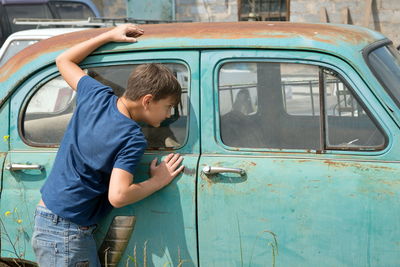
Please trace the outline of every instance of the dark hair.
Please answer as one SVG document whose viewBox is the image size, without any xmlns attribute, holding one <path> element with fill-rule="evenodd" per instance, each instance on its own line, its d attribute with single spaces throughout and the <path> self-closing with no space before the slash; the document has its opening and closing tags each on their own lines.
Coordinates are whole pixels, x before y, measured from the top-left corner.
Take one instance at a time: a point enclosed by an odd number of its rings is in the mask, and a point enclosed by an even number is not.
<svg viewBox="0 0 400 267">
<path fill-rule="evenodd" d="M 137 100 L 141 97 L 147 94 L 153 95 L 155 101 L 169 97 L 175 98 L 175 106 L 180 102 L 182 88 L 172 72 L 165 65 L 152 63 L 150 64 L 143 64 L 136 67 L 132 72 L 129 77 L 128 81 L 127 88 L 124 94 L 127 99 L 132 100 Z"/>
</svg>

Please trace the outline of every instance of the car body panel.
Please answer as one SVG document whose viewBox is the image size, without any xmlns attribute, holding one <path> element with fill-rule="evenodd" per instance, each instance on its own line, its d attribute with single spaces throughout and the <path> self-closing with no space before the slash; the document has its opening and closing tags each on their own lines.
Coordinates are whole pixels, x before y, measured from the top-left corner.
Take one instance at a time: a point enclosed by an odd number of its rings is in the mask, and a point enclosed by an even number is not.
<svg viewBox="0 0 400 267">
<path fill-rule="evenodd" d="M 170 262 L 175 265 L 179 264 L 180 260 L 184 260 L 188 265 L 193 265 L 197 262 L 195 206 L 195 198 L 196 172 L 189 166 L 196 166 L 200 155 L 199 146 L 198 117 L 198 106 L 195 102 L 190 107 L 190 117 L 188 126 L 191 130 L 184 145 L 175 151 L 185 156 L 185 163 L 188 167 L 180 179 L 173 182 L 167 189 L 136 204 L 114 210 L 101 224 L 97 233 L 97 239 L 101 243 L 113 218 L 119 215 L 136 216 L 136 223 L 133 233 L 135 237 L 128 244 L 123 258 L 133 257 L 135 251 L 137 257 L 142 259 L 146 255 L 154 255 L 147 260 L 156 266 Z M 2 195 L 2 199 L 12 199 L 16 201 L 1 203 L 1 210 L 3 214 L 8 211 L 12 212 L 13 216 L 18 216 L 16 220 L 23 220 L 20 224 L 10 225 L 7 230 L 12 240 L 19 240 L 17 250 L 22 253 L 24 258 L 34 260 L 34 256 L 29 244 L 29 239 L 32 232 L 34 206 L 40 199 L 40 189 L 44 181 L 49 174 L 58 148 L 29 146 L 20 136 L 20 128 L 21 114 L 30 98 L 47 80 L 59 75 L 54 64 L 24 82 L 16 91 L 10 100 L 12 109 L 10 116 L 12 124 L 10 128 L 10 150 L 7 155 L 6 166 L 10 164 L 37 164 L 43 167 L 39 170 L 11 171 L 3 168 L 4 189 Z M 198 74 L 198 52 L 173 52 L 169 51 L 149 54 L 136 53 L 128 58 L 123 54 L 115 54 L 103 61 L 101 56 L 95 56 L 87 62 L 86 67 L 91 65 L 89 61 L 102 62 L 106 65 L 125 64 L 153 60 L 186 64 L 191 73 L 190 98 L 198 98 Z M 137 172 L 136 182 L 147 179 L 149 172 L 149 164 L 156 157 L 161 159 L 171 152 L 165 151 L 147 151 L 143 157 Z M 14 250 L 9 242 L 3 242 L 2 251 Z M 144 229 L 150 226 L 155 230 L 150 234 Z M 12 219 L 17 217 L 8 217 L 4 219 Z M 22 228 L 25 234 L 21 236 Z M 13 212 L 15 208 L 18 212 Z"/>
<path fill-rule="evenodd" d="M 201 266 L 295 266 L 358 266 L 379 265 L 384 261 L 386 266 L 394 266 L 399 261 L 397 243 L 400 238 L 399 225 L 399 213 L 384 207 L 399 207 L 400 166 L 398 162 L 400 130 L 350 65 L 337 58 L 322 53 L 290 52 L 279 50 L 211 50 L 202 52 L 202 89 L 201 95 L 202 107 L 202 154 L 199 162 L 198 213 L 202 215 L 198 222 L 200 261 Z M 330 151 L 315 153 L 306 150 L 280 149 L 253 149 L 225 146 L 220 136 L 220 123 L 218 117 L 218 70 L 223 63 L 252 60 L 271 61 L 326 65 L 342 74 L 384 128 L 389 140 L 385 150 L 375 152 L 359 151 Z M 245 171 L 245 175 L 225 173 L 206 175 L 202 169 L 207 166 L 230 168 L 240 168 Z M 214 103 L 214 108 L 209 108 L 209 103 Z"/>
</svg>

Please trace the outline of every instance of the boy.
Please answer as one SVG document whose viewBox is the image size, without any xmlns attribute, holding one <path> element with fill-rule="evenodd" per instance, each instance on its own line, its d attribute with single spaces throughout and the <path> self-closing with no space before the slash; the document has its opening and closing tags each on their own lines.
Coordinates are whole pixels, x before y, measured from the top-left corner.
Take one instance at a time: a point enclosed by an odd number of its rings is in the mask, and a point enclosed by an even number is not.
<svg viewBox="0 0 400 267">
<path fill-rule="evenodd" d="M 140 200 L 169 184 L 183 169 L 182 158 L 179 154 L 170 154 L 158 166 L 155 158 L 150 165 L 150 178 L 140 183 L 133 183 L 133 174 L 146 147 L 146 141 L 137 122 L 141 121 L 156 127 L 165 119 L 171 115 L 171 109 L 180 101 L 181 87 L 171 72 L 165 67 L 159 64 L 150 64 L 138 66 L 129 77 L 128 86 L 123 96 L 118 98 L 112 93 L 112 89 L 89 77 L 78 65 L 83 59 L 100 46 L 108 42 L 136 42 L 135 38 L 142 35 L 143 31 L 134 25 L 128 24 L 119 26 L 96 37 L 76 45 L 57 57 L 56 62 L 62 76 L 72 89 L 77 90 L 77 107 L 61 143 L 52 171 L 41 190 L 42 198 L 35 212 L 35 228 L 32 238 L 32 243 L 39 265 L 44 267 L 59 266 L 100 266 L 95 243 L 92 233 L 98 221 L 107 214 L 112 207 L 121 207 Z"/>
</svg>

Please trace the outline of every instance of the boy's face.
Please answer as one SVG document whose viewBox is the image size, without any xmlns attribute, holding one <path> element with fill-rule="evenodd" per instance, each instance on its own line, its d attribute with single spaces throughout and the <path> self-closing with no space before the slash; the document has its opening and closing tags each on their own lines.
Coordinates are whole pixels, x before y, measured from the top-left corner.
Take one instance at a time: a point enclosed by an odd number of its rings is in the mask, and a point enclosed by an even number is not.
<svg viewBox="0 0 400 267">
<path fill-rule="evenodd" d="M 174 106 L 175 100 L 171 97 L 166 97 L 168 98 L 161 99 L 157 101 L 151 100 L 150 100 L 148 104 L 148 108 L 146 114 L 146 123 L 147 123 L 154 127 L 159 127 L 162 121 L 163 121 L 171 116 L 172 109 Z"/>
</svg>

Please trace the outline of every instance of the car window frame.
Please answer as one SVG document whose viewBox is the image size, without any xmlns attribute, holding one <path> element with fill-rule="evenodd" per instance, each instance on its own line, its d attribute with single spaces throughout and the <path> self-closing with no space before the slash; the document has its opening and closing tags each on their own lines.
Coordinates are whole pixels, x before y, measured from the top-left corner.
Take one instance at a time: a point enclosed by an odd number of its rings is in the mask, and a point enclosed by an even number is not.
<svg viewBox="0 0 400 267">
<path fill-rule="evenodd" d="M 398 109 L 400 109 L 400 100 L 397 99 L 383 81 L 381 77 L 372 65 L 369 58 L 370 53 L 378 49 L 386 46 L 393 45 L 392 41 L 388 39 L 384 39 L 379 41 L 378 41 L 371 44 L 362 50 L 362 55 L 369 69 L 373 75 L 376 80 L 377 80 L 384 90 L 389 96 L 390 98 L 395 104 Z"/>
<path fill-rule="evenodd" d="M 194 82 L 192 74 L 191 64 L 185 56 L 173 56 L 168 53 L 162 52 L 131 52 L 132 58 L 122 61 L 118 57 L 125 53 L 107 54 L 107 60 L 104 60 L 104 55 L 91 55 L 82 62 L 81 67 L 84 69 L 92 67 L 104 67 L 114 65 L 127 65 L 153 62 L 154 63 L 171 63 L 182 64 L 187 68 L 188 74 L 188 98 L 187 105 L 188 118 L 186 124 L 185 135 L 185 139 L 181 146 L 176 148 L 163 148 L 146 150 L 147 153 L 157 153 L 160 151 L 176 151 L 187 150 L 188 144 L 190 137 L 191 114 L 190 95 L 192 90 L 191 86 L 194 85 Z M 36 144 L 26 139 L 23 133 L 24 114 L 30 101 L 37 91 L 48 82 L 60 75 L 55 65 L 48 66 L 44 71 L 37 73 L 32 72 L 31 78 L 35 80 L 38 78 L 38 82 L 34 84 L 24 96 L 20 107 L 17 112 L 18 128 L 17 130 L 20 143 L 15 145 L 18 146 L 22 145 L 28 149 L 58 149 L 61 144 L 48 145 Z M 25 86 L 22 84 L 13 95 L 17 94 L 20 89 Z M 179 51 L 173 50 L 178 55 Z M 163 56 L 156 56 L 163 53 Z"/>
<path fill-rule="evenodd" d="M 257 55 L 252 56 L 246 55 L 246 57 L 230 57 L 221 59 L 215 64 L 213 72 L 214 103 L 215 119 L 215 137 L 218 145 L 227 151 L 243 151 L 244 153 L 267 152 L 274 152 L 297 153 L 312 155 L 325 154 L 341 154 L 365 156 L 366 155 L 379 155 L 384 153 L 390 148 L 391 138 L 389 128 L 383 123 L 377 117 L 367 106 L 364 101 L 349 80 L 351 81 L 343 70 L 327 61 L 308 59 L 293 59 L 285 57 L 268 57 Z M 326 141 L 327 137 L 325 128 L 323 129 L 324 135 L 324 150 L 304 149 L 271 148 L 251 148 L 233 147 L 225 145 L 222 140 L 221 135 L 219 109 L 219 89 L 218 78 L 221 67 L 227 63 L 239 63 L 242 62 L 260 62 L 283 63 L 290 63 L 312 65 L 319 67 L 326 68 L 335 71 L 341 78 L 343 82 L 349 89 L 355 98 L 364 109 L 377 128 L 379 128 L 385 138 L 385 142 L 382 148 L 378 150 L 346 150 L 335 148 L 326 148 Z M 305 53 L 312 53 L 319 54 L 319 52 L 314 51 Z M 326 120 L 324 115 L 323 119 L 320 115 L 320 119 Z M 319 127 L 326 126 L 326 122 Z M 255 50 L 244 50 L 254 52 Z M 302 53 L 304 51 L 294 51 Z M 351 67 L 346 61 L 345 63 L 350 67 Z M 362 80 L 361 76 L 358 77 Z"/>
</svg>

